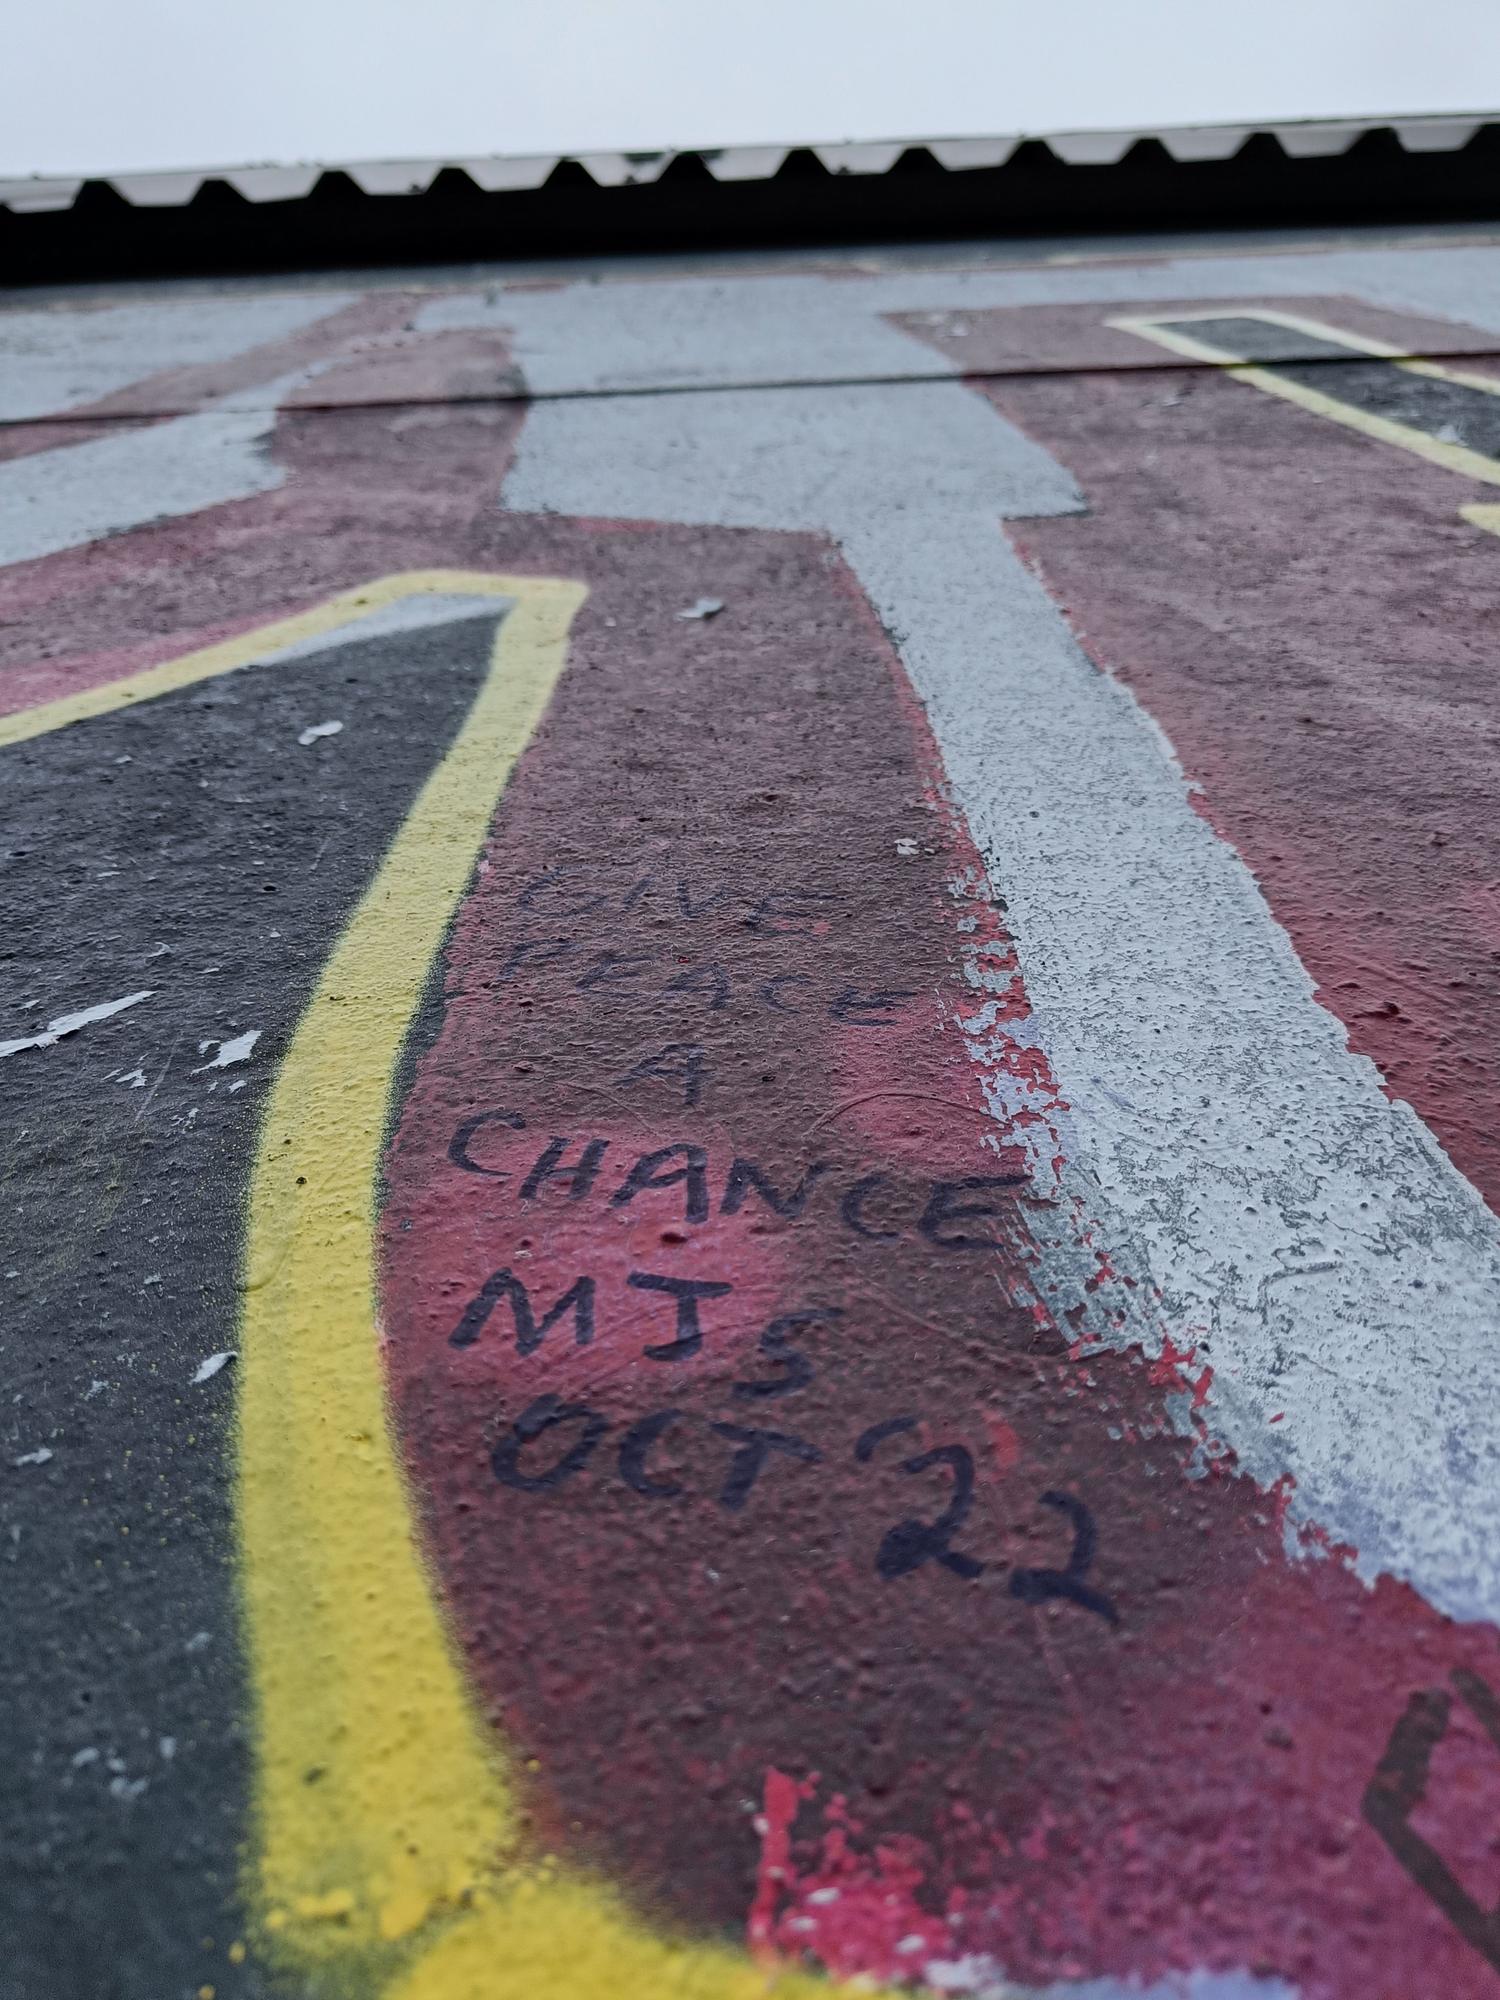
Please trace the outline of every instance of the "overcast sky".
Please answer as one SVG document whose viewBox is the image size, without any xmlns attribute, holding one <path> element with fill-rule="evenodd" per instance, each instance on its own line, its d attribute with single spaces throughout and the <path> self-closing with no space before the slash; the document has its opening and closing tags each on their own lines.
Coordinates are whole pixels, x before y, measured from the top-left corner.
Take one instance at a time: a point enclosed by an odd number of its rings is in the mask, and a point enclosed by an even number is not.
<svg viewBox="0 0 1500 2000">
<path fill-rule="evenodd" d="M 7 11 L 0 82 L 0 173 L 87 172 L 280 160 L 439 156 L 1058 129 L 1261 118 L 1500 108 L 1500 0 L 1251 0 L 889 0 L 358 0 L 17 0 Z"/>
</svg>

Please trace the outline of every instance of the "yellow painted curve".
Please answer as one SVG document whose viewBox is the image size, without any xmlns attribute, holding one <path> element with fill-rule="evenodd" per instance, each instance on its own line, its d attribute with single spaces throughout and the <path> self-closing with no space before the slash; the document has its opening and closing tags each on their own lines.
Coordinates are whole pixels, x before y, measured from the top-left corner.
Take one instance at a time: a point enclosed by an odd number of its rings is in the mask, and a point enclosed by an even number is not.
<svg viewBox="0 0 1500 2000">
<path fill-rule="evenodd" d="M 498 799 L 553 692 L 584 587 L 571 581 L 430 570 L 384 579 L 298 615 L 120 682 L 5 719 L 0 742 L 15 742 L 242 667 L 418 592 L 484 594 L 508 602 L 487 676 L 454 743 L 429 778 L 327 962 L 274 1082 L 254 1160 L 241 1279 L 236 1520 L 254 1751 L 253 1837 L 244 1884 L 260 1947 L 307 1993 L 393 2000 L 701 2000 L 799 2000 L 827 1986 L 801 1971 L 757 1965 L 744 1951 L 666 1936 L 633 1915 L 610 1887 L 523 1851 L 513 1777 L 504 1749 L 477 1713 L 420 1546 L 387 1406 L 376 1288 L 375 1236 L 382 1143 L 403 1043 L 449 920 L 468 882 Z"/>
<path fill-rule="evenodd" d="M 387 1111 L 402 1044 L 448 922 L 468 881 L 500 793 L 555 687 L 582 587 L 568 582 L 491 577 L 480 588 L 510 601 L 487 676 L 454 743 L 434 771 L 333 951 L 283 1060 L 267 1109 L 251 1185 L 244 1258 L 237 1511 L 246 1630 L 256 1708 L 258 1858 L 252 1888 L 267 1927 L 297 1959 L 358 1958 L 373 1971 L 384 1950 L 474 1894 L 516 1839 L 514 1800 L 498 1753 L 473 1712 L 419 1554 L 388 1418 L 379 1343 L 374 1261 L 377 1185 Z M 480 578 L 424 577 L 420 588 L 473 591 Z"/>
<path fill-rule="evenodd" d="M 376 1284 L 377 1189 L 388 1110 L 409 1025 L 506 783 L 545 709 L 564 665 L 569 626 L 587 591 L 575 581 L 438 570 L 385 577 L 289 617 L 119 681 L 0 719 L 1 747 L 243 668 L 419 593 L 489 596 L 506 603 L 488 673 L 457 737 L 429 778 L 331 955 L 275 1078 L 253 1165 L 241 1278 L 235 1526 L 253 1711 L 253 1835 L 244 1888 L 262 1950 L 311 1995 L 370 2000 L 809 2000 L 830 1990 L 822 1978 L 721 1945 L 671 1936 L 639 1919 L 609 1884 L 525 1851 L 507 1751 L 477 1713 L 419 1541 L 387 1405 Z"/>
<path fill-rule="evenodd" d="M 403 599 L 425 594 L 457 594 L 504 597 L 503 579 L 489 574 L 463 571 L 429 570 L 390 575 L 342 593 L 303 612 L 255 628 L 144 671 L 0 717 L 0 748 L 176 691 L 207 679 L 247 668 L 288 647 L 357 622 Z"/>
</svg>

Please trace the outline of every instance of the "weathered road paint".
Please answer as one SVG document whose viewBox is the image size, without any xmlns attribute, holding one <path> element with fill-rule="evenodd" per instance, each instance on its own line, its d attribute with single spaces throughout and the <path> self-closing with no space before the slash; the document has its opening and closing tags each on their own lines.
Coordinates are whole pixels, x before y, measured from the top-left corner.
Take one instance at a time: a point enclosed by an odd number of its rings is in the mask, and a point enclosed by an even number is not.
<svg viewBox="0 0 1500 2000">
<path fill-rule="evenodd" d="M 1500 1228 L 1368 1067 L 1350 1056 L 1235 853 L 1209 833 L 1159 735 L 1119 688 L 1093 671 L 1044 593 L 1003 540 L 992 516 L 1083 513 L 1075 488 L 1018 428 L 986 424 L 958 384 L 544 403 L 531 415 L 507 490 L 515 506 L 832 528 L 902 653 L 938 737 L 948 781 L 1015 919 L 1037 1037 L 1071 1111 L 1060 1205 L 1033 1225 L 1048 1305 L 1100 1341 L 1207 1350 L 1216 1371 L 1208 1393 L 1212 1429 L 1269 1488 L 1284 1469 L 1295 1475 L 1293 1514 L 1357 1550 L 1367 1574 L 1408 1576 L 1441 1607 L 1469 1617 L 1494 1609 L 1500 1556 L 1449 1482 L 1500 1483 L 1499 1356 L 1475 1352 L 1471 1331 L 1500 1317 Z M 1424 1290 L 1426 1366 L 1413 1368 L 1412 1284 Z M 1026 1086 L 1001 1078 L 995 1096 L 1001 1117 L 1026 1108 Z M 1338 1232 L 1339 1285 L 1323 1283 L 1327 1233 Z M 1357 1374 L 1339 1358 L 1357 1326 L 1363 1351 Z M 1116 1279 L 1100 1289 L 1094 1249 L 1107 1248 Z M 1279 1439 L 1267 1424 L 1290 1406 L 1297 1420 Z"/>
<path fill-rule="evenodd" d="M 11 995 L 7 1358 L 18 1380 L 0 1479 L 18 1588 L 6 1682 L 16 1994 L 792 1995 L 838 1985 L 1216 2000 L 1491 1991 L 1499 1733 L 1492 1538 L 1497 1240 L 1489 1172 L 1488 695 L 1470 674 L 1463 720 L 1440 704 L 1442 644 L 1479 648 L 1495 545 L 1480 529 L 1500 252 L 1442 247 L 1069 268 L 674 280 L 296 302 L 223 332 L 92 316 L 100 363 L 4 438 L 0 743 L 12 804 L 11 929 L 29 960 Z M 1390 545 L 1371 606 L 1408 649 L 1435 648 L 1421 737 L 1383 668 L 1363 727 L 1396 717 L 1404 760 L 1318 789 L 1310 762 L 1261 763 L 1298 714 L 1348 728 L 1355 666 L 1319 681 L 1364 563 L 1298 568 L 1324 522 L 1338 550 Z M 1330 972 L 1421 955 L 1432 1049 L 1419 1059 Z M 1168 351 L 1208 316 L 1292 340 L 1249 368 Z M 126 993 L 79 1036 L 37 1031 Z"/>
<path fill-rule="evenodd" d="M 1403 348 L 1301 316 L 1261 308 L 1250 313 L 1205 312 L 1156 318 L 1122 316 L 1113 323 L 1186 357 L 1228 367 L 1234 378 L 1390 445 L 1413 452 L 1446 469 L 1489 484 L 1499 484 L 1500 379 L 1403 356 Z M 1388 369 L 1367 366 L 1371 357 L 1390 361 Z"/>
</svg>

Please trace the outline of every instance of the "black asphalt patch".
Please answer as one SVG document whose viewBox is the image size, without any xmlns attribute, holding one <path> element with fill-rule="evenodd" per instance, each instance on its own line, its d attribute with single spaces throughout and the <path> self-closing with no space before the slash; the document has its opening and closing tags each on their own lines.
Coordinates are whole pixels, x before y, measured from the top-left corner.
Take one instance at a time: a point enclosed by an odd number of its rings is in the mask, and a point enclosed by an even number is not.
<svg viewBox="0 0 1500 2000">
<path fill-rule="evenodd" d="M 1411 371 L 1393 362 L 1371 358 L 1360 349 L 1309 336 L 1278 323 L 1249 316 L 1159 322 L 1162 327 L 1222 349 L 1226 358 L 1255 363 L 1271 374 L 1310 389 L 1361 412 L 1407 426 L 1435 440 L 1462 446 L 1489 457 L 1500 458 L 1500 379 L 1495 394 L 1467 384 Z"/>
<path fill-rule="evenodd" d="M 0 1997 L 26 2000 L 189 2000 L 206 1984 L 227 2000 L 274 1992 L 268 1972 L 226 1956 L 243 1927 L 236 1899 L 250 1777 L 246 1677 L 237 1631 L 230 1480 L 235 1363 L 194 1387 L 200 1362 L 235 1345 L 238 1267 L 246 1193 L 265 1094 L 330 950 L 425 780 L 456 734 L 488 665 L 496 619 L 492 614 L 407 635 L 349 642 L 306 660 L 236 673 L 0 751 L 8 852 L 0 856 L 0 1041 L 33 1035 L 58 1016 L 146 988 L 152 997 L 61 1042 L 0 1060 L 0 1602 L 0 1882 Z M 250 1060 L 215 1070 L 216 1045 L 259 1029 Z M 299 731 L 333 718 L 344 731 L 301 747 Z"/>
</svg>

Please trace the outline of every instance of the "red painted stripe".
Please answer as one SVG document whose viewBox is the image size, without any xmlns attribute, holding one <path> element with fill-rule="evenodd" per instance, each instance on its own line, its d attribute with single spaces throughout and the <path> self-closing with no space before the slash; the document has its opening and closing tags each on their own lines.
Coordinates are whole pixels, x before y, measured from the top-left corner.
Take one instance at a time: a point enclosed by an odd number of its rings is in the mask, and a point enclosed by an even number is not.
<svg viewBox="0 0 1500 2000">
<path fill-rule="evenodd" d="M 974 1000 L 961 975 L 976 857 L 932 799 L 932 756 L 885 642 L 813 540 L 618 527 L 577 552 L 594 590 L 544 739 L 523 762 L 450 945 L 445 1019 L 417 1066 L 389 1160 L 384 1305 L 400 1423 L 463 1644 L 491 1712 L 529 1758 L 539 1837 L 619 1878 L 649 1910 L 882 1980 L 908 1975 L 924 1956 L 990 1954 L 1016 1978 L 1160 1974 L 1188 1966 L 1275 1968 L 1311 1996 L 1406 1996 L 1432 1979 L 1479 1992 L 1483 1963 L 1361 1818 L 1361 1799 L 1412 1690 L 1442 1685 L 1455 1664 L 1500 1682 L 1493 1635 L 1452 1629 L 1393 1584 L 1368 1593 L 1335 1562 L 1286 1563 L 1278 1502 L 1222 1469 L 1193 1479 L 1162 1397 L 1202 1388 L 1190 1356 L 1083 1358 L 1029 1306 L 1026 1212 L 1045 1182 L 939 1234 L 993 1233 L 999 1249 L 939 1249 L 919 1225 L 935 1182 L 1007 1169 L 983 1143 L 978 1077 L 957 1024 Z M 969 1580 L 932 1560 L 901 1575 L 902 1521 L 937 1516 L 951 1491 L 952 1460 L 900 1467 L 955 1445 L 971 1456 L 975 1499 L 952 1550 L 987 1567 Z M 597 1281 L 595 1340 L 580 1349 L 567 1313 L 522 1357 L 508 1301 L 477 1323 L 486 1279 L 522 1273 L 534 1305 L 552 1306 L 584 1275 Z M 652 1357 L 674 1327 L 663 1297 L 629 1288 L 631 1270 L 735 1286 L 702 1308 L 703 1346 L 683 1359 Z M 829 1164 L 799 1219 L 722 1211 L 733 1158 L 754 1159 L 784 1193 L 812 1163 Z M 1111 1598 L 1119 1625 L 1027 1576 L 1066 1565 L 1075 1528 L 1051 1492 L 1086 1502 L 1099 1538 L 1088 1580 Z M 616 1201 L 639 1157 L 678 1142 L 703 1147 L 709 1216 L 692 1220 L 686 1181 Z M 1486 1775 L 1435 1778 L 1424 1824 L 1458 1863 L 1482 1853 L 1472 1802 Z M 589 1192 L 520 1190 L 552 1136 L 608 1142 Z M 742 1440 L 713 1427 L 768 1428 L 821 1457 L 774 1447 L 742 1506 L 725 1505 Z M 801 1374 L 764 1330 L 775 1318 L 819 1308 L 842 1316 L 783 1332 L 812 1377 L 767 1400 L 735 1392 Z M 844 988 L 910 992 L 886 1028 L 836 1018 Z M 875 1174 L 865 1221 L 893 1237 L 858 1237 L 839 1219 L 842 1197 Z M 704 1051 L 698 1103 L 685 1104 L 684 1075 L 660 1051 L 685 1042 Z M 547 1395 L 575 1408 L 518 1447 L 515 1426 Z M 731 608 L 706 627 L 672 617 L 708 584 Z"/>
</svg>

